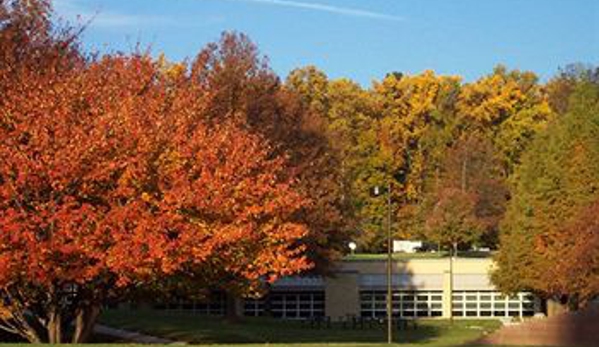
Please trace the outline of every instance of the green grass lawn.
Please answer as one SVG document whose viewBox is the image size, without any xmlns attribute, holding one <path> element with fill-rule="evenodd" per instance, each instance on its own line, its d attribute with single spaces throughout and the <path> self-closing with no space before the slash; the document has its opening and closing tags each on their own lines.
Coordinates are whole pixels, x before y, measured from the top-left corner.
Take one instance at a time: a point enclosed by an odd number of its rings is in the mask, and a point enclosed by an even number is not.
<svg viewBox="0 0 599 347">
<path fill-rule="evenodd" d="M 151 310 L 109 310 L 102 315 L 101 322 L 107 325 L 140 332 L 193 344 L 200 344 L 204 347 L 326 347 L 383 347 L 387 346 L 404 347 L 478 347 L 475 342 L 479 337 L 500 327 L 500 322 L 493 320 L 457 320 L 452 324 L 446 320 L 419 320 L 417 330 L 395 331 L 395 343 L 391 345 L 384 343 L 386 340 L 384 327 L 357 329 L 344 328 L 335 323 L 332 328 L 317 329 L 296 321 L 286 321 L 264 318 L 248 318 L 236 323 L 231 323 L 215 317 L 198 316 L 182 313 L 175 314 Z M 141 347 L 146 345 L 119 342 L 78 345 L 68 345 L 74 347 Z M 54 345 L 4 344 L 0 343 L 0 347 L 50 347 Z M 165 347 L 168 345 L 151 345 L 157 347 Z"/>
<path fill-rule="evenodd" d="M 385 331 L 383 326 L 366 327 L 361 329 L 344 328 L 336 322 L 331 328 L 317 328 L 298 321 L 288 321 L 269 318 L 244 318 L 241 322 L 232 323 L 216 317 L 206 317 L 183 313 L 174 313 L 152 310 L 108 310 L 101 317 L 101 323 L 111 326 L 195 344 L 244 344 L 252 344 L 278 346 L 288 346 L 292 344 L 304 347 L 327 346 L 382 346 L 386 339 Z M 452 326 L 447 320 L 420 320 L 417 329 L 395 331 L 395 341 L 400 342 L 402 346 L 457 346 L 466 344 L 499 327 L 500 323 L 494 320 L 456 320 Z"/>
</svg>

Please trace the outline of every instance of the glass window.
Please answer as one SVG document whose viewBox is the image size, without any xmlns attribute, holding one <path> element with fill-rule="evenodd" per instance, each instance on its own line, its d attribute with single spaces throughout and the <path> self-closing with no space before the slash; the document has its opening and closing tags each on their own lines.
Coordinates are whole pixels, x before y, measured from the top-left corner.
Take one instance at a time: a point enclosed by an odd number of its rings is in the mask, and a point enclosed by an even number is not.
<svg viewBox="0 0 599 347">
<path fill-rule="evenodd" d="M 423 317 L 433 316 L 429 308 L 435 306 L 438 310 L 442 310 L 442 300 L 441 291 L 427 291 L 409 292 L 395 291 L 393 294 L 393 310 L 396 316 L 412 317 L 416 316 Z M 369 291 L 365 291 L 360 294 L 361 316 L 366 317 L 384 317 L 386 314 L 386 296 L 384 291 L 375 292 Z M 434 296 L 438 300 L 432 300 Z"/>
<path fill-rule="evenodd" d="M 324 296 L 322 292 L 272 292 L 267 298 L 262 300 L 248 299 L 245 302 L 245 314 L 251 316 L 263 316 L 265 307 L 264 300 L 270 300 L 269 306 L 273 316 L 283 318 L 294 318 L 320 316 L 324 316 Z"/>
</svg>

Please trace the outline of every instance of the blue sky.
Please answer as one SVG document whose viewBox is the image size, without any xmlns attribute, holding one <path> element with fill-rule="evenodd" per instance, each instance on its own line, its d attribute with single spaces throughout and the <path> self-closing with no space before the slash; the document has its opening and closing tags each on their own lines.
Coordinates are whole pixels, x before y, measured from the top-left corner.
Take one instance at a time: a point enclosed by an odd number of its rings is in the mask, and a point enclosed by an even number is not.
<svg viewBox="0 0 599 347">
<path fill-rule="evenodd" d="M 440 74 L 457 74 L 470 81 L 490 72 L 495 65 L 501 63 L 510 68 L 535 71 L 542 79 L 547 79 L 561 66 L 575 62 L 599 64 L 599 0 L 97 0 L 54 0 L 58 17 L 75 22 L 84 22 L 93 17 L 91 24 L 84 33 L 83 42 L 89 49 L 103 52 L 114 50 L 131 51 L 138 43 L 151 47 L 152 53 L 164 52 L 169 59 L 178 60 L 194 56 L 206 43 L 217 40 L 224 30 L 234 30 L 248 34 L 270 60 L 272 68 L 283 78 L 293 68 L 314 64 L 332 78 L 349 77 L 367 87 L 373 79 L 381 79 L 387 72 L 396 71 L 413 74 L 429 68 Z"/>
</svg>

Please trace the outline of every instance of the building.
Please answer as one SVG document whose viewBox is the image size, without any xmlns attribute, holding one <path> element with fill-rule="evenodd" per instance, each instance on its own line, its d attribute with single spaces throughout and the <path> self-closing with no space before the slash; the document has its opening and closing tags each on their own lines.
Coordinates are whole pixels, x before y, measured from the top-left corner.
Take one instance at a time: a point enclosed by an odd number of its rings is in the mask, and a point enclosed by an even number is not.
<svg viewBox="0 0 599 347">
<path fill-rule="evenodd" d="M 541 310 L 541 301 L 529 293 L 521 293 L 512 297 L 503 296 L 490 282 L 489 275 L 493 265 L 491 258 L 458 258 L 454 260 L 452 277 L 451 275 L 449 258 L 437 258 L 410 258 L 393 261 L 393 307 L 394 315 L 407 318 L 449 317 L 452 310 L 455 318 L 478 318 L 521 317 L 532 316 Z M 271 316 L 289 319 L 298 319 L 322 316 L 327 316 L 334 320 L 343 319 L 349 316 L 358 316 L 372 318 L 385 317 L 387 289 L 386 260 L 382 259 L 347 260 L 340 262 L 331 276 L 325 277 L 290 277 L 282 279 L 273 284 L 268 295 L 262 299 L 247 299 L 239 305 L 239 312 L 247 316 L 263 316 L 268 311 Z M 225 301 L 222 297 L 209 303 L 198 303 L 184 307 L 180 305 L 173 309 L 191 309 L 200 313 L 213 314 L 223 314 Z M 451 289 L 452 285 L 453 276 L 453 294 Z"/>
</svg>

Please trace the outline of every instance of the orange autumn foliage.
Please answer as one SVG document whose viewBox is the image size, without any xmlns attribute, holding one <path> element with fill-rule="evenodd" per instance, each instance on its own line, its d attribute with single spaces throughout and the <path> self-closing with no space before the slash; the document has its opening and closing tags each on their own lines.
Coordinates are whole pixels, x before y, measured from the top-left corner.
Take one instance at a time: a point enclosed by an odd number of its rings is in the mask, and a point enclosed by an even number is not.
<svg viewBox="0 0 599 347">
<path fill-rule="evenodd" d="M 83 283 L 107 271 L 122 285 L 161 273 L 168 274 L 178 270 L 185 263 L 200 263 L 209 257 L 223 256 L 232 251 L 228 247 L 242 240 L 271 243 L 273 247 L 261 247 L 252 254 L 253 272 L 246 272 L 247 259 L 241 264 L 227 264 L 228 269 L 255 278 L 270 273 L 305 267 L 301 256 L 294 260 L 300 250 L 284 250 L 307 232 L 303 226 L 286 222 L 293 212 L 305 204 L 305 199 L 293 191 L 293 180 L 281 180 L 282 158 L 271 159 L 268 147 L 259 136 L 250 134 L 231 122 L 209 127 L 202 123 L 201 113 L 187 112 L 192 107 L 201 108 L 184 89 L 165 91 L 151 61 L 141 57 L 108 57 L 50 83 L 45 76 L 38 81 L 27 79 L 18 92 L 5 97 L 5 104 L 18 104 L 10 113 L 10 128 L 3 131 L 0 149 L 3 198 L 0 223 L 3 231 L 3 260 L 9 267 L 0 278 L 0 282 L 9 283 L 13 273 L 25 274 L 39 284 L 46 285 L 58 281 Z"/>
<path fill-rule="evenodd" d="M 597 216 L 599 212 L 599 200 L 580 210 L 571 223 L 565 227 L 562 233 L 555 236 L 548 251 L 558 255 L 549 260 L 553 265 L 544 272 L 541 279 L 546 284 L 547 292 L 556 297 L 570 296 L 569 302 L 574 308 L 585 305 L 599 293 L 599 236 L 599 220 Z"/>
<path fill-rule="evenodd" d="M 183 276 L 210 271 L 225 274 L 242 283 L 244 290 L 252 290 L 264 282 L 311 267 L 300 241 L 309 235 L 309 229 L 296 215 L 310 202 L 297 188 L 297 179 L 287 171 L 287 158 L 276 152 L 265 137 L 251 132 L 235 117 L 212 121 L 219 111 L 212 102 L 219 94 L 202 83 L 192 71 L 164 74 L 159 63 L 144 55 L 111 55 L 89 60 L 80 53 L 71 31 L 54 33 L 48 23 L 48 5 L 45 1 L 19 2 L 12 8 L 1 3 L 0 50 L 0 251 L 0 294 L 11 313 L 7 319 L 0 318 L 0 326 L 33 341 L 64 342 L 60 328 L 78 315 L 89 316 L 88 307 L 97 305 L 123 287 L 152 285 L 172 276 Z M 36 327 L 29 324 L 24 312 L 32 312 L 44 326 Z M 73 341 L 83 341 L 85 336 L 75 334 Z"/>
</svg>

